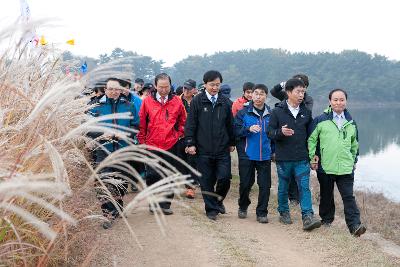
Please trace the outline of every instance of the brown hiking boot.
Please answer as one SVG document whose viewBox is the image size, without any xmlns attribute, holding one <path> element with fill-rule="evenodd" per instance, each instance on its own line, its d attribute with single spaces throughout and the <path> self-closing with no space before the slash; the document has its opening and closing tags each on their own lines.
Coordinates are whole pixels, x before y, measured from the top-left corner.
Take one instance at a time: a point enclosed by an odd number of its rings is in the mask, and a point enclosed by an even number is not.
<svg viewBox="0 0 400 267">
<path fill-rule="evenodd" d="M 367 229 L 366 228 L 363 224 L 360 224 L 358 225 L 353 228 L 352 235 L 356 237 L 359 237 L 366 232 Z"/>
</svg>

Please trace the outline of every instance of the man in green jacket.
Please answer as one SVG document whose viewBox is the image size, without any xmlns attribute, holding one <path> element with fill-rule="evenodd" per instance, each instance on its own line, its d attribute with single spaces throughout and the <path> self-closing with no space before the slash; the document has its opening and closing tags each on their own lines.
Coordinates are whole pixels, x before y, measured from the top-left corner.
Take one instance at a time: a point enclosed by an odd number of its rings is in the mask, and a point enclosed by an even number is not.
<svg viewBox="0 0 400 267">
<path fill-rule="evenodd" d="M 330 92 L 329 97 L 330 107 L 325 110 L 323 114 L 315 118 L 312 123 L 308 143 L 309 156 L 311 161 L 311 168 L 317 171 L 317 175 L 320 185 L 320 199 L 319 214 L 322 220 L 322 224 L 326 226 L 330 226 L 334 219 L 335 212 L 334 195 L 334 185 L 335 181 L 343 201 L 346 224 L 351 234 L 358 237 L 366 232 L 366 227 L 360 222 L 360 213 L 355 200 L 353 192 L 354 178 L 354 171 L 358 153 L 358 137 L 356 124 L 349 113 L 346 108 L 347 94 L 343 89 L 335 89 Z"/>
</svg>

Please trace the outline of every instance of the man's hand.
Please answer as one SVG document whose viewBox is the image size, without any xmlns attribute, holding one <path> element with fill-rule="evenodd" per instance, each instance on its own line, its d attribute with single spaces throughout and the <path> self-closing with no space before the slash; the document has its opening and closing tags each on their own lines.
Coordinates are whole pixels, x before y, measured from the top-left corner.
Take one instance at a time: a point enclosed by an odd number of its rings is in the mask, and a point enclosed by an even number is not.
<svg viewBox="0 0 400 267">
<path fill-rule="evenodd" d="M 235 150 L 235 146 L 230 146 L 229 149 L 230 152 L 233 152 Z"/>
<path fill-rule="evenodd" d="M 192 155 L 195 155 L 196 153 L 196 147 L 194 146 L 189 146 L 191 147 L 186 147 L 185 149 L 185 153 Z"/>
<path fill-rule="evenodd" d="M 261 131 L 261 127 L 258 125 L 252 125 L 251 127 L 250 125 L 249 131 L 253 133 L 257 133 Z"/>
<path fill-rule="evenodd" d="M 288 136 L 290 136 L 294 135 L 294 130 L 291 129 L 286 126 L 288 125 L 284 125 L 283 127 L 282 125 L 282 129 L 281 127 L 283 135 Z"/>
<path fill-rule="evenodd" d="M 313 170 L 317 170 L 318 168 L 319 157 L 316 155 L 315 155 L 310 163 L 312 171 Z"/>
</svg>

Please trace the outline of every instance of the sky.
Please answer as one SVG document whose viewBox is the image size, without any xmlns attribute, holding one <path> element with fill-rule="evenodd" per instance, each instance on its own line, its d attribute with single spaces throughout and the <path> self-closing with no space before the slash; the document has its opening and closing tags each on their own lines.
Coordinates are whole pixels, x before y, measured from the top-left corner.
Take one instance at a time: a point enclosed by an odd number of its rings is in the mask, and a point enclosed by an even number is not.
<svg viewBox="0 0 400 267">
<path fill-rule="evenodd" d="M 52 27 L 40 28 L 37 33 L 46 37 L 47 41 L 75 54 L 97 57 L 102 53 L 109 53 L 116 47 L 136 52 L 166 62 L 165 66 L 169 66 L 190 55 L 212 54 L 219 51 L 266 48 L 279 48 L 295 52 L 317 52 L 321 51 L 340 52 L 345 49 L 355 49 L 372 54 L 376 53 L 394 60 L 400 60 L 400 39 L 398 35 L 400 22 L 399 8 L 400 2 L 393 0 L 368 1 L 348 0 L 325 1 L 321 0 L 249 0 L 245 1 L 223 0 L 144 0 L 140 1 L 134 0 L 26 0 L 30 8 L 32 19 L 51 19 Z M 13 22 L 20 16 L 20 0 L 0 0 L 0 29 Z M 65 40 L 75 38 L 75 46 L 65 45 Z"/>
</svg>

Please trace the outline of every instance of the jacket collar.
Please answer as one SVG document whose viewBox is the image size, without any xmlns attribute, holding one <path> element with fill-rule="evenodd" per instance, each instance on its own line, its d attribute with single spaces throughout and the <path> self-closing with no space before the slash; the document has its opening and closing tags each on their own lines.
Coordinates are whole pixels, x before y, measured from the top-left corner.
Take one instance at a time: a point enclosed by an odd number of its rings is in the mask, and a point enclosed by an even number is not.
<svg viewBox="0 0 400 267">
<path fill-rule="evenodd" d="M 227 98 L 223 95 L 220 93 L 218 93 L 218 98 L 217 96 L 216 104 L 223 103 Z M 201 94 L 200 92 L 201 101 L 203 102 L 207 102 L 211 103 L 211 102 L 208 98 L 204 90 Z"/>
<path fill-rule="evenodd" d="M 154 100 L 158 102 L 157 100 L 156 93 L 157 95 L 157 91 L 155 89 L 151 94 L 151 96 Z M 169 101 L 173 98 L 172 89 L 168 95 L 167 101 Z"/>
<path fill-rule="evenodd" d="M 284 99 L 284 100 L 277 104 L 276 107 L 281 108 L 290 113 L 290 111 L 288 107 L 288 105 L 286 101 L 288 100 L 286 99 Z M 299 113 L 305 114 L 304 113 L 307 109 L 304 103 L 304 101 L 300 103 L 299 108 L 300 108 Z"/>
<path fill-rule="evenodd" d="M 247 104 L 245 108 L 247 108 L 247 112 L 250 113 L 252 113 L 256 115 L 257 116 L 259 116 L 258 112 L 256 111 L 254 106 L 253 101 L 250 101 L 245 104 Z M 262 117 L 264 117 L 270 114 L 270 107 L 266 104 L 264 104 L 265 107 L 264 112 Z"/>
<path fill-rule="evenodd" d="M 331 106 L 329 105 L 324 111 L 324 112 L 329 118 L 331 121 L 333 118 L 333 111 Z M 351 121 L 353 120 L 351 114 L 348 112 L 347 107 L 344 111 L 344 115 L 346 120 L 350 122 Z"/>
<path fill-rule="evenodd" d="M 112 100 L 105 95 L 104 95 L 100 98 L 99 103 L 105 104 L 103 103 L 111 103 Z M 121 96 L 114 102 L 123 103 L 130 102 L 125 98 L 126 97 L 121 95 Z"/>
</svg>

